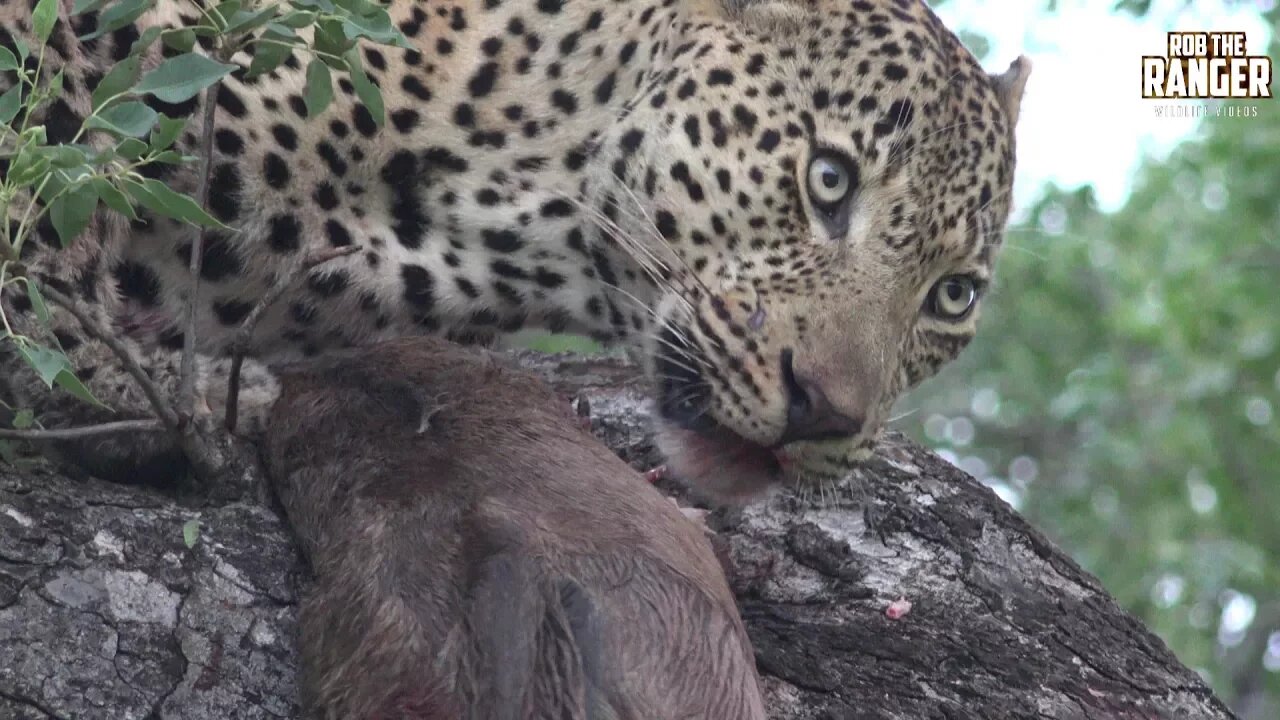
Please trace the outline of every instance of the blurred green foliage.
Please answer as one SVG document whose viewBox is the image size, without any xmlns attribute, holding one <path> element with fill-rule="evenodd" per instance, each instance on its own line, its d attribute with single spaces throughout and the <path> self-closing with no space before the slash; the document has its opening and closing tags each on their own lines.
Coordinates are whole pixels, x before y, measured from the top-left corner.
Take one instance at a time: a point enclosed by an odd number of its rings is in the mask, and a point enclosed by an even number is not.
<svg viewBox="0 0 1280 720">
<path fill-rule="evenodd" d="M 962 358 L 904 402 L 899 410 L 914 411 L 899 424 L 993 486 L 1095 574 L 1126 608 L 1140 616 L 1189 665 L 1203 671 L 1224 699 L 1245 718 L 1280 719 L 1280 106 L 1263 99 L 1257 117 L 1211 118 L 1167 159 L 1146 161 L 1126 204 L 1112 215 L 1097 211 L 1089 189 L 1048 188 L 1025 222 L 1012 227 L 978 338 Z"/>
</svg>

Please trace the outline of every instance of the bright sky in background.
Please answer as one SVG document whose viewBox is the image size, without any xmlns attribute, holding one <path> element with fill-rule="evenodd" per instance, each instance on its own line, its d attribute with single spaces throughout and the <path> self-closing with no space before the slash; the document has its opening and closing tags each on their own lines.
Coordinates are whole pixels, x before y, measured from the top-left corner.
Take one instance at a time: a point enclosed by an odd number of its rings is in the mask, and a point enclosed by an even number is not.
<svg viewBox="0 0 1280 720">
<path fill-rule="evenodd" d="M 1232 5 L 1220 0 L 1154 0 L 1151 11 L 1141 19 L 1112 10 L 1116 0 L 1059 0 L 1056 12 L 1044 12 L 1045 0 L 948 0 L 934 9 L 952 30 L 967 29 L 987 37 L 991 44 L 984 62 L 989 71 L 1002 72 L 1019 54 L 1026 53 L 1034 63 L 1018 126 L 1018 175 L 1015 188 L 1015 205 L 1025 207 L 1035 200 L 1042 185 L 1050 180 L 1068 188 L 1092 182 L 1103 209 L 1117 209 L 1127 197 L 1135 169 L 1144 155 L 1162 156 L 1203 122 L 1249 122 L 1241 118 L 1193 119 L 1155 118 L 1153 106 L 1159 102 L 1140 98 L 1140 56 L 1165 54 L 1167 30 L 1246 31 L 1249 54 L 1265 54 L 1271 34 L 1260 14 L 1277 0 L 1249 0 Z"/>
</svg>

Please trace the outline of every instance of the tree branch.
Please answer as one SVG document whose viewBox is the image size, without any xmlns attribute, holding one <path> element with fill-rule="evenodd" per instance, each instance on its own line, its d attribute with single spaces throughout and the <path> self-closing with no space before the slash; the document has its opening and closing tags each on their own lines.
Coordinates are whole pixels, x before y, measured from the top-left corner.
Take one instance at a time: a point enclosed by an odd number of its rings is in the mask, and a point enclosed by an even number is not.
<svg viewBox="0 0 1280 720">
<path fill-rule="evenodd" d="M 1100 585 L 981 484 L 923 448 L 889 432 L 868 462 L 820 495 L 787 488 L 735 512 L 716 511 L 707 517 L 752 640 L 772 720 L 995 718 L 1002 720 L 1167 719 L 1230 720 L 1236 717 L 1163 643 L 1117 605 Z M 298 581 L 306 576 L 285 523 L 261 502 L 262 477 L 251 466 L 240 481 L 207 488 L 230 494 L 193 504 L 152 489 L 64 478 L 39 470 L 0 474 L 0 666 L 24 669 L 0 675 L 0 717 L 44 717 L 29 706 L 56 708 L 60 717 L 296 718 Z M 636 467 L 653 467 L 656 456 L 649 434 L 647 381 L 623 359 L 522 354 L 518 358 L 570 396 L 589 401 L 593 432 Z M 865 527 L 862 505 L 869 501 L 877 511 L 874 532 Z M 199 536 L 184 540 L 183 527 L 199 519 Z"/>
<path fill-rule="evenodd" d="M 86 426 L 62 429 L 0 429 L 0 439 L 38 442 L 45 441 L 74 440 L 109 434 L 137 432 L 153 432 L 166 431 L 167 429 L 160 421 L 151 419 L 110 422 Z"/>
<path fill-rule="evenodd" d="M 208 230 L 202 226 L 193 241 L 189 265 L 191 289 L 187 313 L 180 373 L 181 380 L 178 407 L 182 417 L 189 418 L 194 415 L 195 397 L 197 311 L 199 298 L 204 247 Z M 203 121 L 201 142 L 199 179 L 196 202 L 207 211 L 212 169 L 212 158 L 218 93 L 223 82 L 219 81 L 204 90 Z"/>
</svg>

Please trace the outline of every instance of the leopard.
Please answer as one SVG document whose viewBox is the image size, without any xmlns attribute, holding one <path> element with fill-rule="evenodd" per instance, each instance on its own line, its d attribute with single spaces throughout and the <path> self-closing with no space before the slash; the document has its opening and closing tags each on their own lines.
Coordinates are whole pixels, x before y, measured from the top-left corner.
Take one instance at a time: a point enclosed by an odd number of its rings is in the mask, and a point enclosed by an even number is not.
<svg viewBox="0 0 1280 720">
<path fill-rule="evenodd" d="M 248 346 L 249 363 L 269 364 L 414 334 L 442 335 L 461 342 L 491 342 L 530 329 L 587 336 L 638 355 L 651 393 L 657 441 L 672 474 L 725 501 L 755 497 L 768 488 L 838 477 L 865 460 L 898 398 L 958 355 L 974 336 L 1011 211 L 1017 122 L 1031 63 L 1021 55 L 1002 72 L 991 73 L 922 0 L 392 0 L 384 5 L 407 47 L 361 42 L 359 53 L 386 106 L 381 123 L 348 78 L 338 75 L 332 104 L 310 117 L 304 95 L 309 57 L 300 49 L 266 75 L 248 75 L 249 54 L 238 54 L 208 109 L 202 95 L 180 103 L 145 98 L 160 113 L 189 120 L 177 150 L 199 155 L 206 114 L 213 119 L 207 207 L 229 230 L 206 232 L 199 255 L 198 294 L 191 268 L 197 229 L 141 210 L 135 220 L 104 211 L 65 249 L 46 220 L 23 260 L 40 281 L 65 292 L 132 349 L 156 383 L 171 388 L 188 328 L 193 328 L 204 388 L 217 388 L 246 317 L 261 309 Z M 50 143 L 69 142 L 90 108 L 91 91 L 148 28 L 194 23 L 202 0 L 160 0 L 135 22 L 92 39 L 100 12 L 71 14 L 72 0 L 59 0 L 59 20 L 43 56 L 44 72 L 61 72 L 63 89 L 44 118 Z M 109 348 L 55 306 L 52 335 L 112 419 L 146 416 L 142 393 L 111 361 Z M 39 386 L 10 354 L 6 393 L 54 424 L 85 416 L 83 403 Z M 145 169 L 174 189 L 195 194 L 200 185 L 199 163 Z M 31 2 L 0 7 L 4 43 L 31 35 Z M 5 291 L 6 316 L 36 334 L 32 301 L 17 284 Z M 298 278 L 269 308 L 254 307 L 275 283 L 294 272 Z M 120 454 L 133 473 L 157 452 L 131 450 Z M 308 254 L 334 249 L 347 254 L 307 269 Z M 173 52 L 158 42 L 143 55 L 146 69 Z"/>
</svg>

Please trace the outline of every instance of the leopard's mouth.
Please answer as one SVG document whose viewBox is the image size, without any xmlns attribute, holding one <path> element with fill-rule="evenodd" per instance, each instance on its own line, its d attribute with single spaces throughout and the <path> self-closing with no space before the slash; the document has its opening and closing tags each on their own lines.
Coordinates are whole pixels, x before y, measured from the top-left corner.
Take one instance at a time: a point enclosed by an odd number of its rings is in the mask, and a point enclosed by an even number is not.
<svg viewBox="0 0 1280 720">
<path fill-rule="evenodd" d="M 703 371 L 706 361 L 702 353 L 687 340 L 687 334 L 668 327 L 660 336 L 654 364 L 658 388 L 658 405 L 660 420 L 656 439 L 672 473 L 718 501 L 731 502 L 747 500 L 787 480 L 790 461 L 782 446 L 767 446 L 751 440 L 717 421 L 711 413 L 712 388 Z"/>
</svg>

